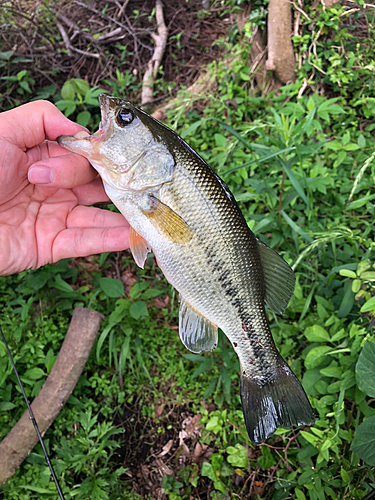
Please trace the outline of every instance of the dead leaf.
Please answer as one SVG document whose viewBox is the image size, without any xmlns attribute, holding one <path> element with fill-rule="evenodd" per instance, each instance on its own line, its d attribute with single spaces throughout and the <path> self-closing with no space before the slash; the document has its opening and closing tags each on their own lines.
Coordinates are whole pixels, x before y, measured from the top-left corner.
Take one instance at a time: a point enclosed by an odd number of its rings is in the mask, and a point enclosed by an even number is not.
<svg viewBox="0 0 375 500">
<path fill-rule="evenodd" d="M 165 405 L 166 404 L 159 404 L 161 405 L 156 405 L 155 408 L 155 417 L 158 418 L 162 415 Z"/>
<path fill-rule="evenodd" d="M 173 445 L 173 441 L 171 438 L 162 449 L 162 451 L 158 454 L 155 456 L 158 458 L 162 457 L 169 453 L 169 452 Z"/>
<path fill-rule="evenodd" d="M 160 475 L 162 477 L 165 475 L 173 475 L 173 470 L 168 466 L 161 460 L 160 459 L 156 459 L 154 463 L 157 468 Z"/>
</svg>

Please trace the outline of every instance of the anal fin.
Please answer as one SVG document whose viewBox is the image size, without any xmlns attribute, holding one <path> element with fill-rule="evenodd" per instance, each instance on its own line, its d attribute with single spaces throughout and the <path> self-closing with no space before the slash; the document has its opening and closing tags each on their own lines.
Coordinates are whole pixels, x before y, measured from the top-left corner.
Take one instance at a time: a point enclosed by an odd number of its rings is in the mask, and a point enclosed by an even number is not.
<svg viewBox="0 0 375 500">
<path fill-rule="evenodd" d="M 216 348 L 218 339 L 217 326 L 192 309 L 190 305 L 181 297 L 179 313 L 179 334 L 182 342 L 187 349 L 194 353 L 199 353 L 202 351 L 211 351 Z"/>
<path fill-rule="evenodd" d="M 129 236 L 129 242 L 131 251 L 134 259 L 136 263 L 139 267 L 143 269 L 148 254 L 151 250 L 144 238 L 140 236 L 131 226 Z"/>
</svg>

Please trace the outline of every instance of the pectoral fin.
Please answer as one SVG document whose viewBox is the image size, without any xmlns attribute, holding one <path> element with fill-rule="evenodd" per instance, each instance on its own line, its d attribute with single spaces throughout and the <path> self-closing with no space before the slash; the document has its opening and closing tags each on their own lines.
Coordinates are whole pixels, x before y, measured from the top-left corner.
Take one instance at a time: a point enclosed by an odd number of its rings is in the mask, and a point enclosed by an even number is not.
<svg viewBox="0 0 375 500">
<path fill-rule="evenodd" d="M 150 204 L 150 208 L 142 211 L 162 235 L 175 243 L 180 245 L 188 243 L 191 239 L 193 235 L 192 231 L 182 218 L 170 208 L 159 200 L 153 196 L 149 196 Z"/>
<path fill-rule="evenodd" d="M 179 334 L 182 342 L 187 349 L 194 353 L 198 353 L 202 351 L 211 351 L 217 347 L 218 335 L 217 327 L 208 320 L 192 309 L 190 305 L 181 297 L 179 313 Z"/>
<path fill-rule="evenodd" d="M 131 251 L 134 259 L 136 263 L 139 267 L 143 269 L 145 261 L 146 261 L 147 255 L 151 250 L 144 238 L 137 233 L 132 227 L 129 234 L 129 242 Z"/>
</svg>

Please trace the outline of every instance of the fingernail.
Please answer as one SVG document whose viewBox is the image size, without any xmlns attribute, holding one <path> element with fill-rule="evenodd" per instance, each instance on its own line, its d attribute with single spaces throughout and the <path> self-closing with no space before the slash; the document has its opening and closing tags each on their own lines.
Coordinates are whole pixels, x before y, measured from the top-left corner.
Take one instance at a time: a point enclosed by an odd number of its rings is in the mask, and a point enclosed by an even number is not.
<svg viewBox="0 0 375 500">
<path fill-rule="evenodd" d="M 48 184 L 52 183 L 54 177 L 53 172 L 50 168 L 42 166 L 37 166 L 39 167 L 34 167 L 29 170 L 28 175 L 29 182 L 33 184 Z"/>
</svg>

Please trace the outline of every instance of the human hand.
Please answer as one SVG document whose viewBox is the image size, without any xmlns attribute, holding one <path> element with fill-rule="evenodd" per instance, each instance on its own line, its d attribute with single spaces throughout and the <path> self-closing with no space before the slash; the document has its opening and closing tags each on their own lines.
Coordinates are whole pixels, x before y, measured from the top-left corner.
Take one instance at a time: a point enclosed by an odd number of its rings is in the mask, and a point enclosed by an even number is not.
<svg viewBox="0 0 375 500">
<path fill-rule="evenodd" d="M 8 275 L 28 269 L 34 269 L 65 258 L 84 256 L 102 252 L 122 250 L 129 247 L 129 225 L 121 214 L 88 206 L 98 202 L 109 201 L 100 179 L 84 157 L 68 152 L 54 141 L 58 136 L 75 134 L 83 128 L 69 120 L 52 104 L 46 101 L 36 101 L 0 114 L 0 275 Z"/>
</svg>

